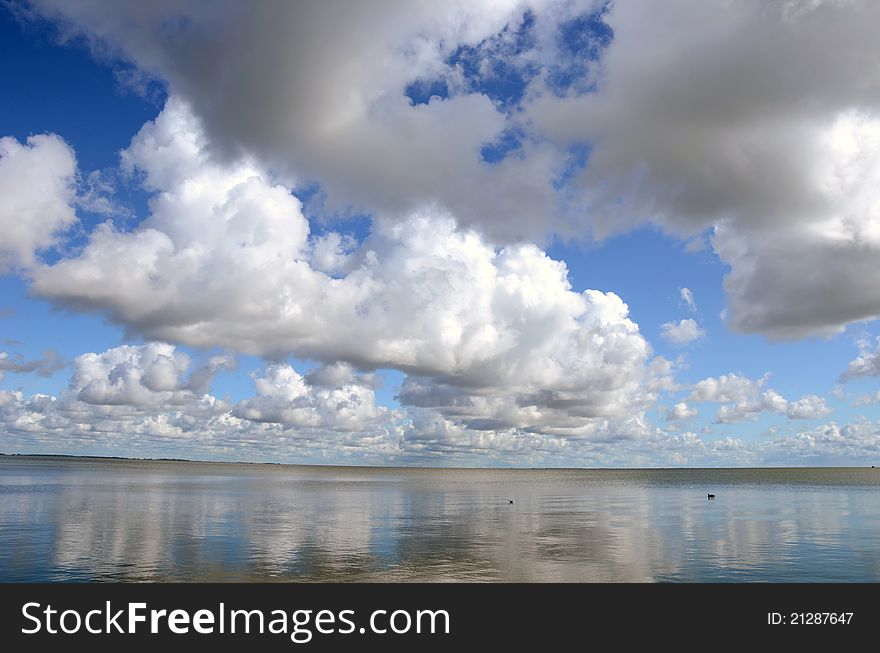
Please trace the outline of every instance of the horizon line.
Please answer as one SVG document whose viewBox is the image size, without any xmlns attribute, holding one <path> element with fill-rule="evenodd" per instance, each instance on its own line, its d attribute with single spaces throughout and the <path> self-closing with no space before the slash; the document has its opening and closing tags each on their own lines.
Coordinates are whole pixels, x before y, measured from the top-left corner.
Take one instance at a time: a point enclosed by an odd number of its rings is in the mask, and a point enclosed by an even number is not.
<svg viewBox="0 0 880 653">
<path fill-rule="evenodd" d="M 857 466 L 849 465 L 785 466 L 772 466 L 678 467 L 621 467 L 617 466 L 605 467 L 495 467 L 475 466 L 393 465 L 389 464 L 381 465 L 333 463 L 297 463 L 254 461 L 219 461 L 181 458 L 145 457 L 141 458 L 122 456 L 79 454 L 11 453 L 0 452 L 0 457 L 11 458 L 61 458 L 140 462 L 156 462 L 227 465 L 263 465 L 293 467 L 314 467 L 376 469 L 449 470 L 503 470 L 536 471 L 656 471 L 689 470 L 732 470 L 765 469 L 769 470 L 837 469 L 875 469 L 874 465 Z"/>
</svg>

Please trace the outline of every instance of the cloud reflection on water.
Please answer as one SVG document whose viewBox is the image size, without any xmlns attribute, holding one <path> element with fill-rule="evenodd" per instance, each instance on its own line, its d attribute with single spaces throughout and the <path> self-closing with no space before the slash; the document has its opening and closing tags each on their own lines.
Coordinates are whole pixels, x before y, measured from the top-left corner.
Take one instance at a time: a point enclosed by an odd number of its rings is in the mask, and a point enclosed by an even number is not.
<svg viewBox="0 0 880 653">
<path fill-rule="evenodd" d="M 5 459 L 0 466 L 0 579 L 11 581 L 117 580 L 241 581 L 302 580 L 353 581 L 753 581 L 878 581 L 880 572 L 880 477 L 869 470 L 659 470 L 651 471 L 346 469 L 147 462 Z M 706 487 L 717 491 L 717 500 L 706 502 Z"/>
</svg>

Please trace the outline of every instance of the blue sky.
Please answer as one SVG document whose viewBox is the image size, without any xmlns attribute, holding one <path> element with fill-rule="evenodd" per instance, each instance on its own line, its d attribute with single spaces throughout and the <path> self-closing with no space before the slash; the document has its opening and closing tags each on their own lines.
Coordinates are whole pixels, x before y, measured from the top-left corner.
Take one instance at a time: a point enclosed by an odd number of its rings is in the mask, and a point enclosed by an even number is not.
<svg viewBox="0 0 880 653">
<path fill-rule="evenodd" d="M 651 18 L 622 3 L 529 3 L 480 12 L 464 5 L 399 16 L 399 34 L 303 8 L 305 23 L 352 39 L 360 52 L 326 51 L 297 32 L 286 43 L 270 25 L 299 19 L 292 7 L 270 16 L 265 6 L 237 28 L 232 17 L 184 5 L 186 19 L 147 12 L 132 19 L 124 6 L 102 15 L 45 1 L 0 8 L 0 133 L 10 194 L 0 259 L 0 451 L 356 463 L 458 465 L 617 465 L 867 464 L 880 454 L 877 393 L 880 362 L 875 242 L 879 96 L 863 93 L 844 51 L 839 63 L 850 77 L 832 79 L 834 61 L 819 73 L 820 84 L 798 88 L 797 70 L 777 98 L 762 79 L 737 76 L 741 33 L 755 16 L 716 7 L 711 24 L 721 44 L 702 65 L 664 44 L 651 52 Z M 827 16 L 780 16 L 776 42 L 781 65 L 810 45 L 810 20 L 831 20 L 827 38 L 860 42 L 862 17 L 846 6 Z M 774 119 L 770 127 L 746 105 L 694 106 L 700 79 L 727 74 Z M 775 108 L 822 93 L 823 113 L 806 117 Z M 702 43 L 692 24 L 673 21 L 679 3 L 663 20 L 686 42 Z M 829 157 L 841 188 L 823 186 Z M 680 130 L 682 114 L 705 132 Z M 644 51 L 632 38 L 648 30 Z"/>
</svg>

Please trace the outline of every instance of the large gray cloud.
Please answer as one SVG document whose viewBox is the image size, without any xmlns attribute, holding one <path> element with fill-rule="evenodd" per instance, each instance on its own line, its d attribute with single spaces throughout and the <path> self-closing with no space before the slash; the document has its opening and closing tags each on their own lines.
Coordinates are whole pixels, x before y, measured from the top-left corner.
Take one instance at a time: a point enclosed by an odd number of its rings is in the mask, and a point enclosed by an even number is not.
<svg viewBox="0 0 880 653">
<path fill-rule="evenodd" d="M 400 218 L 427 202 L 437 203 L 464 225 L 474 225 L 497 242 L 540 237 L 548 233 L 602 237 L 652 221 L 684 237 L 712 229 L 715 251 L 732 268 L 724 284 L 729 296 L 728 322 L 735 329 L 784 339 L 839 332 L 846 324 L 880 315 L 880 290 L 872 273 L 879 259 L 877 183 L 880 176 L 880 44 L 875 33 L 880 17 L 879 4 L 859 0 L 764 3 L 679 0 L 663 3 L 611 2 L 603 16 L 614 35 L 596 62 L 577 61 L 567 90 L 554 85 L 554 66 L 564 59 L 560 28 L 600 5 L 589 2 L 416 3 L 391 1 L 340 7 L 334 2 L 254 3 L 245 12 L 238 3 L 114 3 L 35 0 L 38 11 L 64 23 L 70 33 L 85 34 L 99 51 L 125 56 L 146 73 L 167 81 L 173 92 L 187 99 L 205 122 L 216 152 L 250 152 L 296 180 L 321 182 L 329 208 L 373 211 Z M 486 76 L 497 65 L 519 72 L 528 85 L 513 108 L 493 103 L 448 56 L 462 46 L 480 49 Z M 479 148 L 512 132 L 522 136 L 517 154 L 492 165 L 481 160 Z M 409 82 L 442 80 L 449 97 L 413 106 L 403 94 Z M 526 47 L 509 47 L 527 12 L 534 24 Z M 590 157 L 581 170 L 567 166 L 571 146 L 586 147 Z"/>
<path fill-rule="evenodd" d="M 713 228 L 713 246 L 731 270 L 724 284 L 729 296 L 728 321 L 735 329 L 783 338 L 838 332 L 848 323 L 880 315 L 880 286 L 873 271 L 880 260 L 880 240 L 877 233 L 880 166 L 880 43 L 875 37 L 880 5 L 855 0 L 851 2 L 734 3 L 726 2 L 615 3 L 607 18 L 616 35 L 603 59 L 596 92 L 559 98 L 545 93 L 528 109 L 537 127 L 561 144 L 578 141 L 591 145 L 590 161 L 576 180 L 592 228 L 602 235 L 650 220 L 684 236 Z"/>
<path fill-rule="evenodd" d="M 418 2 L 396 0 L 362 3 L 340 1 L 254 2 L 245 8 L 237 2 L 76 3 L 39 0 L 32 4 L 42 13 L 63 22 L 69 34 L 85 34 L 99 52 L 127 57 L 146 73 L 167 82 L 174 94 L 185 98 L 203 120 L 217 152 L 224 154 L 254 153 L 299 183 L 318 181 L 326 192 L 326 208 L 333 211 L 371 210 L 402 217 L 426 203 L 437 202 L 464 224 L 477 224 L 497 240 L 545 235 L 555 200 L 552 181 L 563 161 L 549 147 L 527 142 L 528 156 L 510 157 L 492 165 L 481 160 L 481 146 L 495 142 L 516 123 L 486 95 L 464 89 L 458 70 L 445 61 L 461 46 L 474 46 L 507 30 L 515 31 L 532 3 L 519 0 L 474 3 L 469 0 Z M 407 84 L 436 77 L 447 79 L 451 96 L 415 106 L 405 94 Z M 543 4 L 550 22 L 586 10 L 596 2 L 560 2 Z"/>
<path fill-rule="evenodd" d="M 840 115 L 859 110 L 874 114 L 880 104 L 880 48 L 873 34 L 880 12 L 876 4 L 856 1 L 774 4 L 676 1 L 662 4 L 616 2 L 606 18 L 616 34 L 601 63 L 597 92 L 560 98 L 544 94 L 530 108 L 541 129 L 561 141 L 585 140 L 594 147 L 580 182 L 637 219 L 653 218 L 686 232 L 699 231 L 724 218 L 734 218 L 744 225 L 800 221 L 815 217 L 824 218 L 834 206 L 825 188 L 817 187 L 817 173 L 826 172 L 822 156 L 836 145 L 823 140 Z"/>
</svg>

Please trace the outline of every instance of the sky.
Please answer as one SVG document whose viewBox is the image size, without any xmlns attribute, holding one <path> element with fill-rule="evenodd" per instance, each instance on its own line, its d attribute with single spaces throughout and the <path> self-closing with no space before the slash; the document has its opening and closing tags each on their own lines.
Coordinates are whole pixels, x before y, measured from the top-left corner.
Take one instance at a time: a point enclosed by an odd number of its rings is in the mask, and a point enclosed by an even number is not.
<svg viewBox="0 0 880 653">
<path fill-rule="evenodd" d="M 602 467 L 869 465 L 880 461 L 880 45 L 880 4 L 856 0 L 765 3 L 683 0 L 660 3 L 579 0 L 405 1 L 271 3 L 9 0 L 0 8 L 0 452 L 335 464 Z"/>
</svg>

